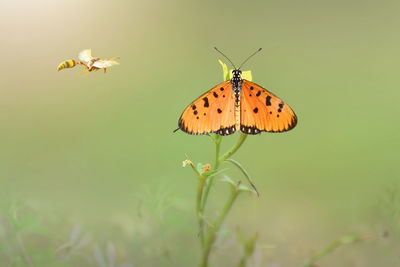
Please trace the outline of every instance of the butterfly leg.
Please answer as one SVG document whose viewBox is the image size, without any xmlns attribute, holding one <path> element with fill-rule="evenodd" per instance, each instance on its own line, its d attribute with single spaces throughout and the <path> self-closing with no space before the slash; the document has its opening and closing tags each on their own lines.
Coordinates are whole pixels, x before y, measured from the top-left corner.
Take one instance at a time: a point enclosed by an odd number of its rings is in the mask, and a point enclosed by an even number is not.
<svg viewBox="0 0 400 267">
<path fill-rule="evenodd" d="M 106 73 L 106 68 L 104 68 L 104 73 Z"/>
</svg>

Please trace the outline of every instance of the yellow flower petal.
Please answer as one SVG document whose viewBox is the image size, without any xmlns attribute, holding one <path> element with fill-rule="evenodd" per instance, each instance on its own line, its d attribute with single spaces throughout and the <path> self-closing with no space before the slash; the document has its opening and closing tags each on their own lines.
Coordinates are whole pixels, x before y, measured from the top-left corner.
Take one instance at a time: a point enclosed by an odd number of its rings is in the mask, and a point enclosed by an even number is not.
<svg viewBox="0 0 400 267">
<path fill-rule="evenodd" d="M 223 77 L 224 81 L 230 80 L 229 75 L 228 69 L 226 64 L 220 60 L 217 61 L 221 64 L 223 71 Z"/>
<path fill-rule="evenodd" d="M 223 71 L 223 77 L 224 81 L 226 81 L 232 79 L 232 73 L 233 69 L 231 69 L 228 71 L 227 65 L 223 62 L 220 60 L 218 60 L 218 61 L 222 67 Z M 241 77 L 244 79 L 249 80 L 247 81 L 252 81 L 252 73 L 249 69 L 248 71 L 242 71 L 242 73 Z"/>
</svg>

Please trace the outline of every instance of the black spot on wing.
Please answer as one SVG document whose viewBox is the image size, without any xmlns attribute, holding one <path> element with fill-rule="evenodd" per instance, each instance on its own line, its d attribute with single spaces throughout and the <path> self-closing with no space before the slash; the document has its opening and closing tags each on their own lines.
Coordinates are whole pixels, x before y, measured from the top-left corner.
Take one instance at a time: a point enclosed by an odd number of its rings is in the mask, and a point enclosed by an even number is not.
<svg viewBox="0 0 400 267">
<path fill-rule="evenodd" d="M 204 102 L 204 107 L 209 107 L 209 102 L 207 97 L 205 97 L 202 99 Z"/>
<path fill-rule="evenodd" d="M 271 106 L 271 96 L 267 96 L 266 99 L 266 106 Z"/>
<path fill-rule="evenodd" d="M 218 113 L 222 113 L 222 110 L 218 108 L 217 111 Z"/>
<path fill-rule="evenodd" d="M 253 112 L 256 113 L 258 112 L 258 108 L 257 107 L 253 109 Z"/>
<path fill-rule="evenodd" d="M 218 98 L 218 94 L 215 92 L 213 92 L 213 96 L 216 98 Z"/>
<path fill-rule="evenodd" d="M 256 95 L 257 97 L 261 95 L 261 91 L 258 91 Z"/>
</svg>

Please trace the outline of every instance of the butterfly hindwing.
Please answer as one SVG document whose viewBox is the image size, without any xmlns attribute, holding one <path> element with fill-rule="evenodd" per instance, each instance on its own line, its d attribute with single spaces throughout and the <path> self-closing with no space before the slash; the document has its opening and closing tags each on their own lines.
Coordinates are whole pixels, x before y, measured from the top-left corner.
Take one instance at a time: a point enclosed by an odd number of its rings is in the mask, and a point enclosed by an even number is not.
<svg viewBox="0 0 400 267">
<path fill-rule="evenodd" d="M 271 132 L 280 132 L 287 131 L 295 127 L 297 123 L 297 118 L 293 110 L 284 102 L 269 91 L 254 83 L 243 79 L 240 104 L 241 108 L 240 113 L 241 111 L 240 117 L 241 131 L 247 134 L 257 134 L 262 131 Z"/>
<path fill-rule="evenodd" d="M 231 81 L 227 81 L 219 84 L 195 100 L 185 109 L 180 118 L 178 124 L 180 129 L 190 134 L 201 134 L 216 133 L 220 135 L 228 135 L 234 133 L 236 130 L 235 123 L 236 125 L 235 114 L 235 103 Z"/>
</svg>

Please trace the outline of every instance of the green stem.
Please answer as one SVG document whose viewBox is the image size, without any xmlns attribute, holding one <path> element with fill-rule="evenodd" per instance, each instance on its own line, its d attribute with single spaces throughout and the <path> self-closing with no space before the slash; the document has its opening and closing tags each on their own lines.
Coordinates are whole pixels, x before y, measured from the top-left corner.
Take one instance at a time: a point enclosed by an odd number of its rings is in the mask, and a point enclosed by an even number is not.
<svg viewBox="0 0 400 267">
<path fill-rule="evenodd" d="M 246 139 L 248 135 L 243 133 L 241 133 L 240 137 L 236 144 L 227 152 L 221 157 L 220 157 L 218 161 L 220 163 L 232 156 L 235 152 L 239 149 Z"/>
<path fill-rule="evenodd" d="M 219 136 L 216 136 L 214 140 L 215 140 L 216 148 L 216 155 L 214 167 L 213 169 L 216 170 L 218 169 L 220 162 L 219 160 L 220 146 L 222 140 L 222 136 L 218 135 Z"/>
<path fill-rule="evenodd" d="M 239 192 L 236 188 L 232 188 L 230 196 L 227 201 L 220 215 L 217 220 L 213 226 L 208 227 L 207 235 L 205 239 L 204 234 L 203 228 L 204 216 L 204 212 L 208 197 L 210 189 L 211 188 L 214 176 L 209 177 L 203 174 L 198 176 L 199 180 L 197 195 L 197 211 L 199 227 L 200 227 L 199 232 L 201 243 L 203 250 L 202 260 L 200 266 L 205 267 L 208 265 L 208 258 L 216 238 L 216 234 L 219 230 L 224 220 Z M 220 148 L 222 137 L 218 135 L 211 139 L 213 139 L 216 145 L 216 150 L 215 163 L 211 171 L 217 171 L 221 163 L 222 162 L 232 156 L 241 146 L 244 142 L 247 137 L 246 134 L 241 133 L 240 137 L 236 144 L 227 152 L 221 157 L 219 156 L 220 152 Z"/>
<path fill-rule="evenodd" d="M 351 236 L 346 236 L 339 239 L 330 244 L 329 246 L 314 255 L 309 259 L 307 261 L 303 266 L 304 267 L 310 267 L 315 266 L 315 262 L 316 262 L 324 256 L 330 253 L 331 253 L 337 248 L 342 245 L 346 244 L 350 244 L 360 240 L 362 239 L 358 236 L 355 235 Z"/>
<path fill-rule="evenodd" d="M 217 170 L 218 169 L 221 162 L 222 162 L 233 155 L 240 147 L 244 142 L 246 140 L 247 136 L 246 134 L 241 133 L 240 137 L 236 144 L 227 152 L 221 157 L 219 157 L 220 149 L 220 145 L 222 138 L 222 136 L 216 136 L 214 140 L 216 145 L 216 158 L 213 170 Z M 206 187 L 204 191 L 202 204 L 202 208 L 204 211 L 208 196 L 213 180 L 213 177 L 210 177 L 207 182 Z"/>
<path fill-rule="evenodd" d="M 212 170 L 215 171 L 219 168 L 220 163 L 219 159 L 220 147 L 222 139 L 222 136 L 217 135 L 213 140 L 214 140 L 216 146 L 216 150 L 215 163 Z M 202 205 L 202 210 L 204 210 L 210 189 L 213 181 L 213 177 L 210 177 L 207 182 L 206 187 L 204 191 L 202 202 L 201 207 Z"/>
<path fill-rule="evenodd" d="M 208 258 L 211 251 L 213 245 L 216 239 L 216 236 L 220 229 L 220 228 L 233 204 L 240 191 L 235 188 L 236 187 L 231 187 L 231 193 L 225 205 L 215 223 L 214 226 L 209 228 L 207 233 L 207 237 L 205 241 L 203 252 L 202 259 L 200 266 L 203 267 L 207 267 L 208 265 Z"/>
<path fill-rule="evenodd" d="M 201 203 L 204 186 L 205 180 L 206 182 L 207 177 L 199 174 L 198 179 L 197 198 L 196 205 L 199 228 L 199 234 L 202 247 L 204 247 L 204 241 L 203 224 L 203 209 Z"/>
</svg>

